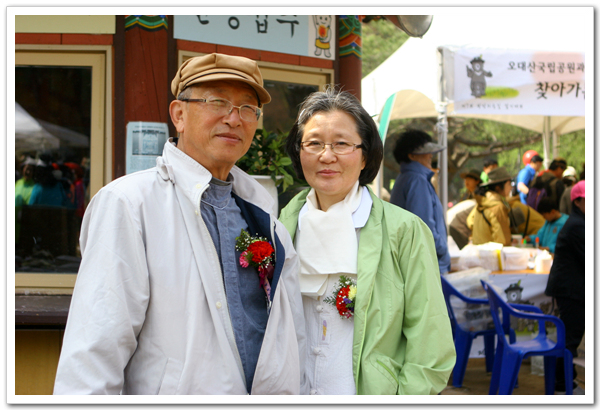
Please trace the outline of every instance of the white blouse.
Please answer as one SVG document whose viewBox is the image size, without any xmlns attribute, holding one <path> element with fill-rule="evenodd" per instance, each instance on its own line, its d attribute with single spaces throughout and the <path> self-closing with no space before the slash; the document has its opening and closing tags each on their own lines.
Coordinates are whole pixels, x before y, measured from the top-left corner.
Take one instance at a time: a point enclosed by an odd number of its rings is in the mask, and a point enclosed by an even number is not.
<svg viewBox="0 0 600 410">
<path fill-rule="evenodd" d="M 344 273 L 326 274 L 324 286 L 317 296 L 312 291 L 310 296 L 303 294 L 303 301 L 307 338 L 307 349 L 306 372 L 310 388 L 310 394 L 335 395 L 356 395 L 356 389 L 354 380 L 352 359 L 353 329 L 354 323 L 353 319 L 342 318 L 334 305 L 325 302 L 324 299 L 332 295 L 342 274 L 356 281 L 358 274 Z M 352 219 L 358 241 L 360 230 L 367 222 L 372 205 L 372 200 L 367 188 L 363 186 L 361 194 L 360 204 L 352 213 Z M 306 211 L 306 205 L 300 211 L 299 220 Z M 296 241 L 301 231 L 301 226 L 299 222 Z M 302 261 L 302 254 L 298 254 Z"/>
</svg>

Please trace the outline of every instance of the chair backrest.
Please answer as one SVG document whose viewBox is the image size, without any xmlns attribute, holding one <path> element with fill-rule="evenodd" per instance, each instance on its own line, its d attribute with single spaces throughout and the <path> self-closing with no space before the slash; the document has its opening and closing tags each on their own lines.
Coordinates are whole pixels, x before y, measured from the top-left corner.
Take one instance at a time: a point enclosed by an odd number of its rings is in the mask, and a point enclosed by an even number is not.
<svg viewBox="0 0 600 410">
<path fill-rule="evenodd" d="M 467 304 L 467 306 L 472 305 L 488 305 L 488 301 L 484 299 L 472 298 L 468 297 L 464 295 L 457 289 L 442 275 L 441 276 L 442 289 L 450 318 L 453 324 L 458 324 L 458 319 L 455 314 L 454 309 L 451 302 L 451 295 L 456 297 Z"/>
<path fill-rule="evenodd" d="M 496 331 L 499 338 L 504 341 L 504 335 L 508 333 L 510 329 L 510 324 L 508 306 L 500 297 L 494 289 L 485 281 L 481 280 L 482 285 L 487 294 Z M 502 312 L 502 319 L 500 319 L 500 312 Z"/>
<path fill-rule="evenodd" d="M 449 316 L 452 323 L 454 326 L 456 323 L 456 319 L 450 300 L 450 295 L 457 295 L 458 297 L 462 296 L 448 281 L 448 280 L 443 277 L 445 276 L 441 276 L 441 281 L 443 293 L 446 304 L 448 311 Z"/>
<path fill-rule="evenodd" d="M 493 320 L 498 335 L 509 333 L 511 324 L 510 317 L 514 316 L 522 318 L 526 318 L 526 314 L 524 312 L 515 310 L 508 302 L 504 301 L 491 285 L 485 281 L 481 280 L 482 285 L 486 292 L 487 293 Z M 531 317 L 527 319 L 538 320 L 538 327 L 539 335 L 545 336 L 546 331 L 545 328 L 545 320 L 535 317 Z M 524 307 L 526 306 L 519 305 L 515 305 Z"/>
</svg>

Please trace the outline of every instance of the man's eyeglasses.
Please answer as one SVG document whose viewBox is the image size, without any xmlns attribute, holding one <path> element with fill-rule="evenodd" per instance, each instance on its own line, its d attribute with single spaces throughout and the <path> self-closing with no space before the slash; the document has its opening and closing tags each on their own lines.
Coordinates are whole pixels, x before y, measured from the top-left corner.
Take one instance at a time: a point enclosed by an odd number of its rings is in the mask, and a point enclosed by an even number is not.
<svg viewBox="0 0 600 410">
<path fill-rule="evenodd" d="M 362 144 L 353 144 L 343 141 L 326 144 L 320 141 L 313 140 L 309 141 L 304 141 L 300 144 L 302 149 L 306 152 L 310 154 L 318 154 L 324 151 L 327 145 L 331 146 L 331 150 L 336 154 L 341 155 L 349 154 L 353 152 L 358 148 L 363 148 Z"/>
<path fill-rule="evenodd" d="M 230 114 L 234 108 L 237 108 L 241 119 L 248 122 L 257 122 L 262 114 L 262 110 L 258 107 L 246 104 L 239 106 L 235 106 L 229 101 L 224 99 L 211 98 L 207 99 L 180 99 L 180 101 L 189 102 L 198 102 L 205 103 L 208 108 L 216 115 L 222 116 L 226 116 Z"/>
</svg>

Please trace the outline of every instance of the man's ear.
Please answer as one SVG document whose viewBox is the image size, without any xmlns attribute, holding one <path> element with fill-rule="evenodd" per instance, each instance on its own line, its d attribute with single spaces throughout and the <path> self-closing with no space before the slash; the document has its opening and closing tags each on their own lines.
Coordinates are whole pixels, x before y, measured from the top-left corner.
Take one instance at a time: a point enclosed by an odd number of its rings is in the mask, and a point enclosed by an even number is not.
<svg viewBox="0 0 600 410">
<path fill-rule="evenodd" d="M 173 123 L 178 133 L 183 133 L 184 131 L 185 116 L 186 114 L 184 106 L 185 102 L 177 100 L 173 100 L 170 104 L 169 109 L 170 116 Z"/>
</svg>

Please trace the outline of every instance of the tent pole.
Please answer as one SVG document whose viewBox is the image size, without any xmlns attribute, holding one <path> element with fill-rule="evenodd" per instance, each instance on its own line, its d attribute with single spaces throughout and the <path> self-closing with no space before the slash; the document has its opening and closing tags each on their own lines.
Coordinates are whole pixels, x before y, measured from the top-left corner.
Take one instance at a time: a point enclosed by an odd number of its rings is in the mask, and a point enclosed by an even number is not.
<svg viewBox="0 0 600 410">
<path fill-rule="evenodd" d="M 550 139 L 551 130 L 550 129 L 550 117 L 545 115 L 543 125 L 543 140 L 544 162 L 544 168 L 548 169 L 551 162 Z"/>
<path fill-rule="evenodd" d="M 446 96 L 444 90 L 444 81 L 443 56 L 441 48 L 437 48 L 438 68 L 438 105 L 437 103 L 438 119 L 436 128 L 438 139 L 438 143 L 444 146 L 448 147 L 447 138 L 448 125 L 447 118 L 447 105 Z M 446 217 L 448 205 L 448 152 L 447 148 L 441 151 L 438 165 L 439 171 L 438 184 L 444 219 L 447 225 Z"/>
</svg>

